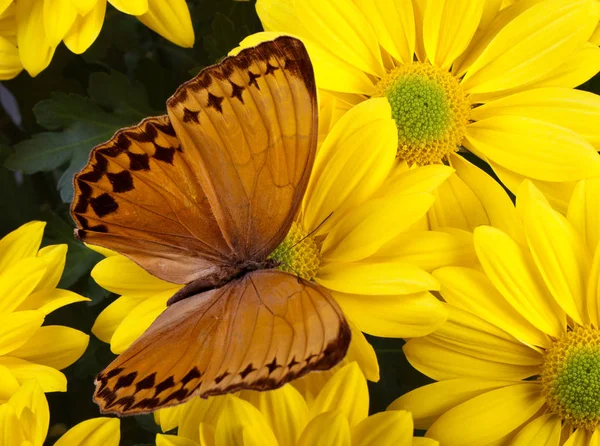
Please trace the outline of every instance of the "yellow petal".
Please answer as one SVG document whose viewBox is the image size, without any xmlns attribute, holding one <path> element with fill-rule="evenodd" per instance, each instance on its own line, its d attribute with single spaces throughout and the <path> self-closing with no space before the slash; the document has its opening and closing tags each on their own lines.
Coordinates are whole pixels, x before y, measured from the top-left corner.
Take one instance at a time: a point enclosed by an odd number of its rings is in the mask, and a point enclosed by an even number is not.
<svg viewBox="0 0 600 446">
<path fill-rule="evenodd" d="M 413 425 L 412 416 L 409 412 L 392 410 L 375 414 L 365 419 L 352 429 L 351 433 L 352 437 L 352 443 L 361 446 L 375 446 L 384 445 L 411 446 L 413 434 Z"/>
<path fill-rule="evenodd" d="M 389 176 L 382 186 L 374 196 L 378 197 L 400 195 L 409 195 L 415 193 L 429 192 L 432 193 L 452 175 L 453 169 L 445 165 L 439 164 L 416 167 L 405 169 L 403 164 L 399 163 Z"/>
<path fill-rule="evenodd" d="M 405 354 L 411 365 L 422 373 L 436 380 L 443 380 L 470 377 L 480 379 L 505 380 L 521 380 L 539 374 L 539 366 L 512 364 L 498 362 L 481 359 L 449 349 L 446 345 L 441 345 L 428 338 L 415 338 L 408 341 L 403 348 Z"/>
<path fill-rule="evenodd" d="M 308 420 L 308 408 L 302 396 L 295 388 L 288 384 L 279 389 L 266 392 L 248 391 L 241 392 L 239 396 L 250 403 L 259 410 L 266 420 L 277 439 L 279 445 L 291 445 L 295 444 L 300 434 L 304 428 Z"/>
<path fill-rule="evenodd" d="M 2 295 L 0 301 L 0 313 L 9 312 L 18 307 L 37 286 L 46 273 L 47 268 L 45 263 L 42 259 L 35 257 L 29 257 L 17 261 L 10 267 L 4 270 L 0 277 L 0 288 Z"/>
<path fill-rule="evenodd" d="M 4 355 L 17 349 L 25 344 L 36 332 L 41 326 L 44 320 L 44 316 L 41 312 L 35 311 L 21 311 L 13 313 L 0 314 L 0 355 Z"/>
<path fill-rule="evenodd" d="M 437 328 L 446 320 L 447 312 L 443 305 L 430 293 L 419 293 L 402 296 L 363 296 L 352 294 L 332 293 L 344 311 L 360 330 L 371 335 L 385 337 L 409 337 L 422 336 L 430 333 Z"/>
<path fill-rule="evenodd" d="M 188 406 L 185 404 L 181 404 L 183 405 L 172 406 L 157 410 L 153 414 L 155 423 L 161 427 L 162 432 L 166 432 L 170 431 L 174 429 L 178 426 L 181 413 L 181 409 L 184 409 Z"/>
<path fill-rule="evenodd" d="M 511 306 L 495 288 L 485 274 L 473 269 L 458 267 L 448 267 L 436 270 L 433 274 L 440 284 L 441 288 L 440 293 L 446 302 L 453 306 L 470 312 L 500 328 L 526 344 L 548 348 L 550 341 L 547 336 L 533 326 L 530 322 Z"/>
<path fill-rule="evenodd" d="M 229 395 L 225 397 L 224 407 L 216 425 L 215 434 L 215 443 L 218 445 L 244 445 L 244 439 L 250 434 L 242 432 L 246 429 L 256 432 L 262 439 L 264 446 L 278 446 L 277 441 L 267 422 L 261 413 L 251 404 L 239 398 Z"/>
<path fill-rule="evenodd" d="M 225 403 L 229 396 L 225 395 L 221 396 L 212 397 L 208 399 L 194 398 L 183 405 L 178 431 L 178 435 L 196 441 L 202 445 L 202 436 L 209 433 L 205 428 L 206 425 L 216 426 L 221 413 L 225 407 Z"/>
<path fill-rule="evenodd" d="M 367 383 L 365 378 L 356 362 L 352 362 L 338 370 L 322 389 L 310 409 L 313 416 L 329 411 L 338 410 L 348 421 L 350 427 L 356 426 L 357 424 L 368 416 L 369 398 Z"/>
<path fill-rule="evenodd" d="M 434 2 L 427 2 L 425 7 L 423 21 L 423 40 L 428 59 L 433 64 L 445 69 L 449 68 L 457 57 L 467 48 L 479 24 L 483 9 L 483 2 L 475 2 L 468 0 L 445 0 Z"/>
<path fill-rule="evenodd" d="M 374 349 L 357 326 L 346 316 L 347 321 L 351 329 L 351 341 L 346 355 L 345 360 L 349 362 L 357 362 L 368 381 L 378 382 L 380 378 L 378 360 Z"/>
<path fill-rule="evenodd" d="M 435 200 L 428 214 L 428 217 L 431 229 L 435 230 L 448 227 L 460 229 L 471 232 L 475 227 L 485 224 L 489 224 L 489 220 L 484 208 L 475 194 L 458 175 L 451 175 L 446 182 L 442 183 L 434 192 Z"/>
<path fill-rule="evenodd" d="M 46 44 L 53 47 L 57 46 L 63 38 L 75 20 L 77 14 L 77 10 L 70 0 L 43 0 L 43 9 L 44 29 L 46 37 Z"/>
<path fill-rule="evenodd" d="M 565 314 L 554 300 L 549 298 L 547 288 L 535 267 L 529 251 L 519 245 L 507 235 L 497 229 L 489 227 L 481 227 L 476 229 L 474 236 L 475 248 L 479 259 L 487 275 L 495 287 L 514 308 L 537 328 L 547 334 L 557 337 L 563 333 L 566 322 Z"/>
<path fill-rule="evenodd" d="M 197 442 L 190 440 L 186 438 L 173 435 L 157 434 L 156 437 L 156 446 L 198 446 Z"/>
<path fill-rule="evenodd" d="M 4 37 L 0 35 L 0 81 L 14 78 L 22 71 L 23 67 L 20 60 L 18 48 L 10 41 Z"/>
<path fill-rule="evenodd" d="M 595 327 L 600 327 L 600 299 L 597 298 L 600 294 L 600 245 L 598 245 L 593 258 L 586 294 L 586 307 L 590 321 Z"/>
<path fill-rule="evenodd" d="M 87 301 L 91 300 L 71 291 L 61 289 L 49 288 L 44 289 L 30 294 L 19 306 L 16 310 L 38 310 L 46 315 L 63 306 L 78 302 Z"/>
<path fill-rule="evenodd" d="M 47 268 L 45 276 L 41 279 L 36 288 L 35 291 L 37 291 L 48 288 L 56 288 L 63 273 L 66 260 L 66 256 L 68 247 L 65 243 L 60 245 L 49 245 L 39 250 L 38 255 L 46 264 Z"/>
<path fill-rule="evenodd" d="M 470 124 L 467 128 L 465 145 L 469 150 L 521 175 L 547 181 L 572 181 L 600 174 L 600 157 L 592 145 L 580 135 L 564 127 L 531 118 L 516 116 L 496 116 Z"/>
<path fill-rule="evenodd" d="M 61 326 L 45 326 L 38 329 L 33 336 L 28 339 L 26 343 L 19 348 L 11 352 L 11 356 L 17 357 L 32 362 L 55 368 L 59 370 L 63 369 L 72 364 L 82 356 L 86 349 L 89 341 L 89 336 L 82 332 L 69 327 Z"/>
<path fill-rule="evenodd" d="M 598 198 L 600 195 L 600 179 L 593 178 L 580 181 L 576 186 L 572 195 L 568 210 L 567 217 L 571 223 L 585 239 L 589 251 L 593 253 L 600 240 L 600 205 Z"/>
<path fill-rule="evenodd" d="M 575 430 L 568 438 L 566 442 L 565 442 L 563 446 L 596 446 L 598 443 L 593 444 L 589 438 L 590 434 L 584 429 L 579 428 Z M 597 431 L 594 431 L 595 439 L 596 442 L 598 441 L 598 436 Z"/>
<path fill-rule="evenodd" d="M 29 257 L 36 257 L 42 239 L 44 228 L 47 223 L 38 221 L 33 221 L 23 225 L 5 236 L 0 241 L 0 273 L 20 260 Z"/>
<path fill-rule="evenodd" d="M 187 48 L 193 47 L 195 39 L 194 32 L 188 7 L 185 0 L 148 0 L 148 11 L 138 18 L 142 23 L 177 45 Z"/>
<path fill-rule="evenodd" d="M 490 223 L 489 224 L 505 232 L 520 243 L 524 242 L 523 226 L 517 214 L 514 206 L 510 198 L 506 192 L 495 180 L 482 170 L 472 164 L 462 157 L 453 154 L 449 157 L 452 166 L 456 169 L 457 174 L 477 197 L 484 208 Z"/>
<path fill-rule="evenodd" d="M 297 446 L 351 446 L 351 437 L 347 419 L 337 410 L 332 410 L 318 415 L 309 422 L 298 441 Z"/>
<path fill-rule="evenodd" d="M 48 66 L 53 56 L 56 47 L 47 44 L 44 29 L 43 2 L 36 0 L 20 0 L 16 5 L 16 13 L 18 26 L 17 31 L 17 38 L 20 57 L 23 66 L 33 78 Z"/>
<path fill-rule="evenodd" d="M 30 414 L 33 421 L 26 430 L 27 437 L 31 440 L 33 444 L 40 445 L 44 442 L 48 429 L 50 417 L 48 403 L 41 387 L 35 380 L 29 380 L 11 397 L 8 403 L 14 408 L 22 423 L 27 416 L 26 413 Z"/>
<path fill-rule="evenodd" d="M 6 366 L 0 366 L 0 406 L 9 399 L 13 394 L 19 390 L 20 386 L 18 382 L 14 376 Z M 1 428 L 0 432 L 2 432 Z"/>
<path fill-rule="evenodd" d="M 0 358 L 0 366 L 7 367 L 21 385 L 27 381 L 33 379 L 37 381 L 45 392 L 54 392 L 58 391 L 62 392 L 66 391 L 67 381 L 64 374 L 51 367 L 33 363 L 19 358 L 5 356 Z"/>
<path fill-rule="evenodd" d="M 524 225 L 530 251 L 540 273 L 555 300 L 561 307 L 573 320 L 581 325 L 589 323 L 584 299 L 587 279 L 591 265 L 591 256 L 582 237 L 564 216 L 555 211 L 547 204 L 539 200 L 531 199 L 528 206 L 524 211 Z M 519 191 L 519 197 L 527 192 L 527 185 L 532 183 L 524 182 Z"/>
<path fill-rule="evenodd" d="M 145 297 L 162 291 L 173 290 L 173 295 L 181 286 L 164 281 L 153 276 L 135 263 L 124 256 L 113 256 L 100 261 L 92 270 L 91 274 L 94 279 L 99 285 L 113 293 L 135 297 Z"/>
<path fill-rule="evenodd" d="M 275 1 L 269 0 L 257 0 L 256 5 L 256 10 L 265 31 L 284 31 L 295 35 L 302 36 L 306 33 L 296 14 L 294 9 L 293 0 L 279 0 Z"/>
<path fill-rule="evenodd" d="M 336 225 L 323 242 L 322 253 L 325 262 L 350 262 L 360 260 L 372 255 L 386 243 L 391 240 L 398 234 L 422 218 L 433 204 L 434 198 L 430 193 L 417 193 L 410 195 L 401 195 L 389 196 L 370 200 L 346 214 L 345 219 Z"/>
<path fill-rule="evenodd" d="M 328 289 L 345 293 L 372 295 L 399 295 L 415 293 L 430 290 L 435 290 L 439 288 L 437 282 L 431 275 L 417 267 L 407 264 L 396 262 L 377 262 L 361 263 L 331 263 L 321 268 L 315 281 Z"/>
<path fill-rule="evenodd" d="M 0 440 L 2 445 L 9 446 L 22 446 L 27 444 L 26 440 L 26 436 L 22 426 L 21 425 L 14 408 L 7 404 L 0 405 Z"/>
<path fill-rule="evenodd" d="M 98 0 L 71 0 L 72 3 L 77 10 L 78 14 L 79 15 L 83 16 L 89 13 L 91 10 L 95 5 Z"/>
<path fill-rule="evenodd" d="M 319 151 L 309 187 L 303 205 L 304 213 L 303 224 L 306 230 L 313 230 L 325 220 L 321 233 L 334 225 L 342 219 L 347 211 L 358 206 L 373 194 L 382 184 L 390 172 L 395 161 L 397 146 L 397 131 L 395 123 L 391 116 L 391 109 L 385 97 L 364 102 L 353 108 L 341 118 L 326 138 Z"/>
<path fill-rule="evenodd" d="M 398 61 L 406 63 L 411 62 L 413 58 L 415 45 L 415 22 L 412 1 L 391 2 L 384 0 L 359 0 L 355 2 L 363 14 L 372 26 L 373 30 L 377 36 L 380 45 L 392 56 Z"/>
<path fill-rule="evenodd" d="M 124 13 L 138 16 L 147 13 L 149 8 L 149 0 L 109 0 L 112 6 Z"/>
<path fill-rule="evenodd" d="M 329 2 L 320 2 L 316 0 L 294 0 L 294 9 L 301 23 L 310 34 L 311 39 L 316 41 L 326 48 L 334 49 L 335 54 L 352 65 L 365 72 L 380 77 L 385 74 L 376 35 L 358 7 L 351 0 L 336 0 Z"/>
<path fill-rule="evenodd" d="M 511 444 L 515 446 L 526 446 L 535 444 L 540 445 L 559 445 L 561 433 L 561 420 L 558 415 L 546 414 L 536 418 L 525 425 L 525 427 L 516 435 Z"/>
<path fill-rule="evenodd" d="M 452 408 L 465 402 L 490 390 L 499 388 L 514 384 L 510 381 L 500 381 L 466 378 L 468 379 L 452 379 L 434 383 L 413 390 L 403 395 L 390 404 L 387 410 L 406 410 L 411 412 L 414 420 L 415 428 L 420 429 L 428 429 L 437 418 Z"/>
<path fill-rule="evenodd" d="M 531 7 L 508 24 L 499 32 L 473 64 L 462 81 L 463 88 L 470 93 L 486 93 L 512 89 L 536 80 L 560 65 L 568 55 L 582 47 L 591 35 L 598 21 L 598 12 L 593 1 L 583 0 L 564 3 L 562 0 L 551 0 Z"/>
<path fill-rule="evenodd" d="M 462 445 L 487 444 L 511 432 L 523 424 L 543 406 L 544 400 L 540 393 L 541 389 L 538 384 L 530 383 L 525 383 L 493 390 L 474 398 L 450 410 L 440 417 L 427 432 L 427 437 L 435 438 L 442 444 Z"/>
<path fill-rule="evenodd" d="M 105 308 L 98 316 L 91 330 L 94 335 L 104 342 L 109 343 L 115 331 L 129 313 L 143 301 L 138 298 L 134 298 L 126 296 L 121 296 Z"/>
<path fill-rule="evenodd" d="M 106 0 L 98 0 L 92 9 L 84 16 L 78 16 L 64 37 L 64 42 L 69 50 L 76 54 L 81 54 L 87 50 L 97 38 L 101 30 L 104 21 L 106 8 Z"/>
<path fill-rule="evenodd" d="M 12 4 L 13 0 L 0 0 L 0 15 L 2 15 L 7 8 Z"/>
<path fill-rule="evenodd" d="M 118 446 L 120 441 L 120 422 L 119 418 L 112 418 L 100 417 L 86 420 L 73 427 L 62 436 L 55 444 L 55 446 L 70 446 L 74 445 L 81 446 Z"/>
</svg>

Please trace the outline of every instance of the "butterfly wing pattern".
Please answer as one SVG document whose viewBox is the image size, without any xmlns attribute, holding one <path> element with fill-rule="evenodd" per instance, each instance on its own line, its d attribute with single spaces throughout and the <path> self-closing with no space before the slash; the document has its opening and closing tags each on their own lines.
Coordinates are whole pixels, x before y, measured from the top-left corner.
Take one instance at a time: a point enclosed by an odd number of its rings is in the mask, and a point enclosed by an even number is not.
<svg viewBox="0 0 600 446">
<path fill-rule="evenodd" d="M 77 224 L 76 235 L 84 241 L 119 251 L 159 278 L 190 286 L 196 282 L 215 284 L 187 294 L 167 308 L 135 343 L 97 376 L 95 398 L 102 412 L 123 415 L 143 413 L 183 402 L 196 395 L 206 397 L 243 389 L 269 390 L 311 371 L 329 369 L 344 357 L 350 341 L 350 330 L 339 307 L 323 287 L 272 268 L 267 258 L 287 234 L 303 198 L 314 159 L 317 141 L 317 101 L 312 66 L 302 42 L 288 36 L 247 49 L 199 73 L 194 79 L 182 85 L 167 102 L 168 115 L 146 119 L 137 126 L 117 132 L 110 141 L 93 149 L 87 166 L 75 177 L 75 198 L 71 211 Z"/>
</svg>

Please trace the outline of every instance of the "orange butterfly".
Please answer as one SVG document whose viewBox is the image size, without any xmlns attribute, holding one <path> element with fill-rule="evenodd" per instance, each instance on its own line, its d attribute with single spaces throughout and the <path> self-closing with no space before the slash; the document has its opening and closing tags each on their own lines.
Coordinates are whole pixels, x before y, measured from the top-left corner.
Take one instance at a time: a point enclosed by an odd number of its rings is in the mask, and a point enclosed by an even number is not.
<svg viewBox="0 0 600 446">
<path fill-rule="evenodd" d="M 243 389 L 270 390 L 314 370 L 328 370 L 345 356 L 350 340 L 350 329 L 338 305 L 323 287 L 277 269 L 278 263 L 268 257 L 285 238 L 302 201 L 313 164 L 317 141 L 317 98 L 312 66 L 302 42 L 290 37 L 279 37 L 203 70 L 194 79 L 182 85 L 167 102 L 168 115 L 148 118 L 136 126 L 118 131 L 111 140 L 94 148 L 87 165 L 74 179 L 75 197 L 70 212 L 77 223 L 76 236 L 84 241 L 120 252 L 160 279 L 186 285 L 169 300 L 168 307 L 138 340 L 97 376 L 94 398 L 102 412 L 124 415 L 143 413 L 184 402 L 194 396 L 208 397 Z"/>
</svg>

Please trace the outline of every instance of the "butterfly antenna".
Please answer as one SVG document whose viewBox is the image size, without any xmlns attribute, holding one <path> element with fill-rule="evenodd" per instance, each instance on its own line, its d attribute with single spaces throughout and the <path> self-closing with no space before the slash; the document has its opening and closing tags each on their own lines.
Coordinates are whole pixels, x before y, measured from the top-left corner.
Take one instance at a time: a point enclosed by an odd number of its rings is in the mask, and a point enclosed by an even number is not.
<svg viewBox="0 0 600 446">
<path fill-rule="evenodd" d="M 333 210 L 317 227 L 298 241 L 288 248 L 290 249 L 294 247 L 303 241 L 317 232 L 324 224 L 333 214 Z"/>
</svg>

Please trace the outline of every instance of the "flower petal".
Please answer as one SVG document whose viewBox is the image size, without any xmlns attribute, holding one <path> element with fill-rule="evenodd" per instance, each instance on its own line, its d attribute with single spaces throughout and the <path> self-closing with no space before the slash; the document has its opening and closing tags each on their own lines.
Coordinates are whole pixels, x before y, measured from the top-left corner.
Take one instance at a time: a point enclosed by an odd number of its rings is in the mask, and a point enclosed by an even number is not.
<svg viewBox="0 0 600 446">
<path fill-rule="evenodd" d="M 243 432 L 247 429 L 251 431 L 262 439 L 262 445 L 267 446 L 277 446 L 278 443 L 266 420 L 261 413 L 251 404 L 239 398 L 229 395 L 225 397 L 224 407 L 216 424 L 215 435 L 215 444 L 220 445 L 238 445 L 247 444 L 245 440 L 249 436 L 256 437 L 250 432 Z"/>
<path fill-rule="evenodd" d="M 17 349 L 25 344 L 36 332 L 41 326 L 44 320 L 44 315 L 38 311 L 20 311 L 6 314 L 0 314 L 0 355 L 4 355 Z"/>
<path fill-rule="evenodd" d="M 20 60 L 18 48 L 6 38 L 0 35 L 0 80 L 8 80 L 14 78 L 22 71 L 23 67 Z M 2 258 L 0 255 L 0 263 Z"/>
<path fill-rule="evenodd" d="M 416 193 L 428 192 L 432 193 L 454 173 L 453 169 L 447 166 L 440 164 L 431 165 L 407 168 L 404 163 L 399 163 L 396 168 L 392 171 L 388 178 L 373 197 L 378 197 L 400 195 L 408 195 Z"/>
<path fill-rule="evenodd" d="M 496 116 L 467 125 L 465 146 L 479 156 L 485 157 L 498 164 L 521 175 L 547 181 L 571 181 L 593 176 L 600 175 L 600 157 L 592 145 L 580 135 L 564 127 L 530 118 L 519 116 Z"/>
<path fill-rule="evenodd" d="M 317 415 L 309 422 L 298 441 L 297 446 L 309 446 L 324 445 L 331 446 L 351 446 L 351 436 L 348 422 L 344 416 L 337 409 Z"/>
<path fill-rule="evenodd" d="M 549 413 L 540 416 L 527 423 L 515 437 L 511 444 L 515 446 L 526 446 L 534 444 L 551 446 L 552 445 L 558 446 L 560 441 L 562 427 L 560 416 Z"/>
<path fill-rule="evenodd" d="M 550 341 L 546 335 L 534 327 L 530 322 L 511 306 L 495 288 L 485 274 L 473 269 L 458 267 L 448 267 L 436 270 L 433 274 L 440 284 L 441 288 L 440 293 L 445 300 L 451 305 L 469 312 L 495 325 L 526 344 L 543 347 L 549 346 Z"/>
<path fill-rule="evenodd" d="M 474 398 L 448 411 L 437 420 L 427 432 L 427 437 L 435 438 L 442 444 L 462 445 L 487 444 L 513 431 L 523 424 L 543 406 L 544 400 L 540 393 L 541 389 L 538 384 L 530 383 L 524 383 L 490 391 Z M 463 422 L 469 420 L 468 424 Z"/>
<path fill-rule="evenodd" d="M 45 439 L 48 429 L 50 416 L 48 403 L 41 387 L 35 380 L 27 380 L 22 386 L 10 399 L 8 404 L 12 406 L 23 423 L 24 412 L 28 412 L 35 421 L 29 427 L 27 435 L 34 445 L 42 445 Z"/>
<path fill-rule="evenodd" d="M 351 329 L 351 341 L 346 355 L 345 360 L 349 362 L 357 362 L 368 381 L 378 382 L 380 378 L 378 360 L 374 349 L 360 330 L 346 315 L 347 321 Z"/>
<path fill-rule="evenodd" d="M 293 0 L 257 0 L 255 8 L 265 31 L 286 32 L 293 35 L 304 36 L 306 32 L 299 20 L 294 9 Z"/>
<path fill-rule="evenodd" d="M 8 368 L 4 366 L 0 366 L 0 408 L 4 402 L 8 401 L 13 394 L 19 390 L 20 386 L 18 382 Z M 1 428 L 0 432 L 2 432 Z"/>
<path fill-rule="evenodd" d="M 600 178 L 581 180 L 576 186 L 571 197 L 568 209 L 567 217 L 571 223 L 585 239 L 589 251 L 593 253 L 597 246 L 600 240 L 600 202 L 597 200 L 600 195 Z"/>
<path fill-rule="evenodd" d="M 42 259 L 35 257 L 29 257 L 17 261 L 10 267 L 4 270 L 0 276 L 0 288 L 2 295 L 0 302 L 0 313 L 10 312 L 17 308 L 37 286 L 46 273 L 47 268 L 45 263 Z"/>
<path fill-rule="evenodd" d="M 419 293 L 401 296 L 363 296 L 352 294 L 344 294 L 336 292 L 332 294 L 344 311 L 360 330 L 371 335 L 385 337 L 408 337 L 423 336 L 430 333 L 437 328 L 446 320 L 447 312 L 444 306 L 431 293 Z"/>
<path fill-rule="evenodd" d="M 2 445 L 9 446 L 20 446 L 27 445 L 26 435 L 14 408 L 8 404 L 0 405 L 0 441 Z"/>
<path fill-rule="evenodd" d="M 352 437 L 352 443 L 361 446 L 377 446 L 386 444 L 388 445 L 409 446 L 412 444 L 413 432 L 413 424 L 412 415 L 406 411 L 392 410 L 375 414 L 365 419 L 352 429 L 351 433 Z"/>
<path fill-rule="evenodd" d="M 82 446 L 118 446 L 120 441 L 120 422 L 119 418 L 98 417 L 86 420 L 69 429 L 55 444 L 55 446 L 69 446 L 73 445 Z"/>
<path fill-rule="evenodd" d="M 38 258 L 41 258 L 46 264 L 47 268 L 45 276 L 41 279 L 36 288 L 35 291 L 37 291 L 48 288 L 54 289 L 58 284 L 63 273 L 66 260 L 66 256 L 68 248 L 66 244 L 61 244 L 59 245 L 49 245 L 39 250 L 38 254 Z"/>
<path fill-rule="evenodd" d="M 95 5 L 98 0 L 71 0 L 72 3 L 77 10 L 78 14 L 83 16 L 87 14 Z"/>
<path fill-rule="evenodd" d="M 512 89 L 532 82 L 560 65 L 568 55 L 582 47 L 590 37 L 598 21 L 598 11 L 593 1 L 583 0 L 565 3 L 561 0 L 551 0 L 531 7 L 507 24 L 493 39 L 469 69 L 462 82 L 462 86 L 469 93 L 486 93 Z"/>
<path fill-rule="evenodd" d="M 27 310 L 37 310 L 46 315 L 61 307 L 73 303 L 92 300 L 71 291 L 53 288 L 47 288 L 33 293 L 26 297 L 24 301 L 17 308 L 18 311 Z"/>
<path fill-rule="evenodd" d="M 77 10 L 71 0 L 43 0 L 43 9 L 44 29 L 46 37 L 46 42 L 49 46 L 56 47 L 63 38 L 75 20 L 77 14 Z"/>
<path fill-rule="evenodd" d="M 411 62 L 413 58 L 415 45 L 415 22 L 412 1 L 391 2 L 384 0 L 359 0 L 355 2 L 363 14 L 372 26 L 373 30 L 377 36 L 380 45 L 392 56 L 398 61 L 405 63 Z"/>
<path fill-rule="evenodd" d="M 590 322 L 596 327 L 600 327 L 600 299 L 597 298 L 600 296 L 600 245 L 598 245 L 593 258 L 586 294 L 586 307 Z"/>
<path fill-rule="evenodd" d="M 551 87 L 574 88 L 582 84 L 595 76 L 600 70 L 600 49 L 595 45 L 588 43 L 567 56 L 561 65 L 556 68 L 535 81 L 533 86 L 538 87 Z"/>
<path fill-rule="evenodd" d="M 431 63 L 445 69 L 449 68 L 457 57 L 467 48 L 479 24 L 483 10 L 483 2 L 475 2 L 468 0 L 442 0 L 434 3 L 430 2 L 426 3 L 423 20 L 423 40 L 428 59 Z"/>
<path fill-rule="evenodd" d="M 105 308 L 98 316 L 91 330 L 93 334 L 103 342 L 110 343 L 113 335 L 115 331 L 129 313 L 143 301 L 138 298 L 134 298 L 127 296 L 121 296 Z"/>
<path fill-rule="evenodd" d="M 388 406 L 387 410 L 406 410 L 411 412 L 414 420 L 415 428 L 420 429 L 428 429 L 437 418 L 452 408 L 465 402 L 490 390 L 499 388 L 514 384 L 512 381 L 499 381 L 467 378 L 465 379 L 452 379 L 438 382 L 420 387 L 405 394 L 398 398 Z"/>
<path fill-rule="evenodd" d="M 11 352 L 11 356 L 17 357 L 32 362 L 44 365 L 61 370 L 72 364 L 82 356 L 88 346 L 89 336 L 82 332 L 69 327 L 61 326 L 43 326 L 19 348 Z"/>
<path fill-rule="evenodd" d="M 430 290 L 436 290 L 440 287 L 430 274 L 413 265 L 396 262 L 377 262 L 357 263 L 331 263 L 321 268 L 315 281 L 328 289 L 344 293 L 361 294 L 377 296 L 382 295 L 401 295 L 415 293 Z"/>
<path fill-rule="evenodd" d="M 475 248 L 483 268 L 495 287 L 509 303 L 516 310 L 537 328 L 545 333 L 558 338 L 563 332 L 566 325 L 565 313 L 553 299 L 549 299 L 547 288 L 535 267 L 529 251 L 519 245 L 506 234 L 494 228 L 488 227 L 480 227 L 475 230 L 474 236 Z"/>
<path fill-rule="evenodd" d="M 197 442 L 190 440 L 186 438 L 173 435 L 157 434 L 156 437 L 156 446 L 198 446 Z"/>
<path fill-rule="evenodd" d="M 326 48 L 335 48 L 335 53 L 342 59 L 365 72 L 381 78 L 385 73 L 377 38 L 370 25 L 357 6 L 349 0 L 334 0 L 326 3 L 315 0 L 294 0 L 294 8 L 297 16 L 304 27 L 310 34 L 311 38 Z"/>
<path fill-rule="evenodd" d="M 505 380 L 520 380 L 539 374 L 539 366 L 513 364 L 503 363 L 476 358 L 471 355 L 451 350 L 445 345 L 441 345 L 427 337 L 423 338 L 413 338 L 406 343 L 403 348 L 405 354 L 411 365 L 422 373 L 436 380 L 443 380 L 470 377 L 480 379 Z"/>
<path fill-rule="evenodd" d="M 106 9 L 106 0 L 98 0 L 92 9 L 84 16 L 78 16 L 64 37 L 64 43 L 70 51 L 76 54 L 82 54 L 91 46 L 98 36 L 101 30 L 104 21 Z"/>
<path fill-rule="evenodd" d="M 598 443 L 593 443 L 591 438 L 588 439 L 589 433 L 584 429 L 579 428 L 574 431 L 568 438 L 566 442 L 565 442 L 563 446 L 596 446 Z M 593 434 L 596 438 L 595 439 L 596 442 L 598 441 L 598 434 L 596 429 Z"/>
<path fill-rule="evenodd" d="M 44 29 L 43 2 L 36 0 L 21 0 L 16 3 L 16 14 L 18 26 L 17 31 L 17 39 L 20 57 L 23 66 L 33 78 L 36 76 L 48 66 L 53 56 L 56 47 L 47 44 Z"/>
<path fill-rule="evenodd" d="M 39 249 L 46 223 L 39 221 L 33 221 L 23 225 L 5 236 L 0 241 L 0 273 L 20 260 L 29 257 L 35 257 Z"/>
<path fill-rule="evenodd" d="M 170 41 L 182 47 L 187 48 L 193 47 L 195 41 L 195 37 L 189 9 L 185 0 L 148 0 L 148 11 L 137 18 L 145 25 Z"/>
<path fill-rule="evenodd" d="M 384 97 L 363 102 L 354 107 L 342 117 L 327 136 L 319 151 L 304 200 L 303 209 L 303 224 L 306 230 L 313 230 L 327 219 L 320 232 L 323 233 L 342 219 L 347 211 L 359 205 L 372 195 L 382 184 L 390 172 L 395 161 L 397 146 L 397 128 L 392 118 L 389 104 Z"/>
<path fill-rule="evenodd" d="M 67 381 L 65 375 L 53 368 L 43 365 L 33 363 L 19 358 L 15 358 L 6 356 L 0 357 L 0 366 L 7 367 L 21 385 L 31 379 L 37 380 L 44 392 L 65 392 L 67 387 Z"/>
<path fill-rule="evenodd" d="M 148 11 L 149 7 L 149 0 L 109 0 L 112 6 L 113 6 L 120 11 L 127 14 L 134 15 L 138 16 L 144 14 Z"/>
</svg>

